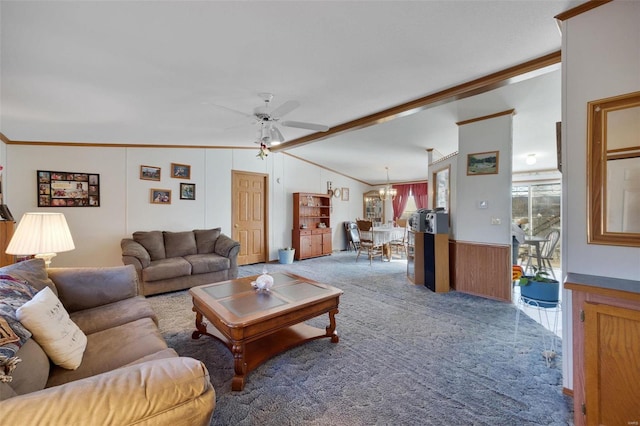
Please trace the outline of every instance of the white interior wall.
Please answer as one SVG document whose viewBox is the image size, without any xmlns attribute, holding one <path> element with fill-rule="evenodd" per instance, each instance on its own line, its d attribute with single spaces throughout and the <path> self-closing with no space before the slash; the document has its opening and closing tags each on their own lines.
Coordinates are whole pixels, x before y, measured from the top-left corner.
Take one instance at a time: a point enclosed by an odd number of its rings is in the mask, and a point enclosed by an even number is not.
<svg viewBox="0 0 640 426">
<path fill-rule="evenodd" d="M 571 272 L 636 280 L 640 279 L 640 248 L 591 244 L 587 244 L 587 190 L 586 186 L 587 140 L 587 102 L 640 90 L 640 2 L 614 1 L 568 20 L 563 29 L 565 43 L 563 55 L 565 102 L 563 106 L 563 140 L 567 141 L 563 147 L 569 163 L 564 171 L 564 216 L 570 220 L 563 221 L 564 233 L 567 239 L 565 265 L 566 272 Z M 607 258 L 606 262 L 593 261 Z"/>
<path fill-rule="evenodd" d="M 219 227 L 227 234 L 231 235 L 231 170 L 237 170 L 268 174 L 269 178 L 269 260 L 277 260 L 277 249 L 291 245 L 292 211 L 292 192 L 311 192 L 326 193 L 327 181 L 332 181 L 334 187 L 349 187 L 350 201 L 333 198 L 332 224 L 334 251 L 347 248 L 342 222 L 355 219 L 362 211 L 362 194 L 371 188 L 367 185 L 280 153 L 272 153 L 264 160 L 257 158 L 255 149 L 166 148 L 59 146 L 34 146 L 0 143 L 3 155 L 5 200 L 17 222 L 25 211 L 56 211 L 65 213 L 77 249 L 66 253 L 60 253 L 54 260 L 54 266 L 121 266 L 120 240 L 138 230 L 166 230 L 175 231 Z M 100 178 L 101 207 L 71 208 L 37 208 L 37 170 L 98 173 Z M 150 191 L 153 187 L 172 190 L 172 201 L 170 205 L 150 204 Z M 187 164 L 191 166 L 191 179 L 170 178 L 170 163 Z M 141 165 L 161 167 L 161 181 L 140 180 L 139 175 Z M 180 182 L 196 184 L 196 200 L 179 200 Z"/>
<path fill-rule="evenodd" d="M 587 170 L 587 102 L 640 90 L 640 28 L 637 24 L 640 20 L 640 2 L 615 1 L 603 5 L 563 22 L 562 55 L 563 59 L 562 134 L 563 187 L 562 224 L 562 261 L 564 272 L 579 273 L 636 280 L 640 279 L 640 248 L 587 244 Z M 573 389 L 573 350 L 571 292 L 564 290 L 563 295 L 563 387 Z"/>
<path fill-rule="evenodd" d="M 489 244 L 511 244 L 511 189 L 512 159 L 512 115 L 508 114 L 492 118 L 473 122 L 459 126 L 459 153 L 457 157 L 456 186 L 456 210 L 454 239 L 459 241 L 478 242 Z M 467 154 L 499 151 L 497 174 L 467 176 Z M 486 202 L 486 208 L 480 208 L 480 202 Z"/>
</svg>

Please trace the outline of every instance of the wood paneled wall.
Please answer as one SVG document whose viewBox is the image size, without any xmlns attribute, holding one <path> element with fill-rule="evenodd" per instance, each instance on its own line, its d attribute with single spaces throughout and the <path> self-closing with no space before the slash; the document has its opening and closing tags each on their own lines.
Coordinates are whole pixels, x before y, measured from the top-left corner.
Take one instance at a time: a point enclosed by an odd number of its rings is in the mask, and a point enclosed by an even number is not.
<svg viewBox="0 0 640 426">
<path fill-rule="evenodd" d="M 449 247 L 450 251 L 450 267 L 451 287 L 457 291 L 494 299 L 511 302 L 512 290 L 510 255 L 511 247 L 507 245 L 484 244 L 480 243 L 457 241 L 452 240 Z"/>
</svg>

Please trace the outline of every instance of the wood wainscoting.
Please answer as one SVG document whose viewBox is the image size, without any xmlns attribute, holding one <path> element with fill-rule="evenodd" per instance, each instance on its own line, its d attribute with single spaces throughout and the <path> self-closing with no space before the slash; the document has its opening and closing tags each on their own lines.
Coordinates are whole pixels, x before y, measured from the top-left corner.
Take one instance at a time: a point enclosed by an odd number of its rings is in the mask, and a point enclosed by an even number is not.
<svg viewBox="0 0 640 426">
<path fill-rule="evenodd" d="M 511 302 L 512 294 L 511 246 L 450 240 L 450 265 L 451 287 L 457 291 L 494 299 Z"/>
</svg>

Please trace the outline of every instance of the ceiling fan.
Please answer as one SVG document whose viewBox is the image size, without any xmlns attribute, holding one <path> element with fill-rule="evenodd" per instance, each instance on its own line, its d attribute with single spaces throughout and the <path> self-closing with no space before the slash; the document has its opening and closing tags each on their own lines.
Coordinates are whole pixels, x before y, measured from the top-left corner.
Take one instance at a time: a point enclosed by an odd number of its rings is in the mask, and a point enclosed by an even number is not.
<svg viewBox="0 0 640 426">
<path fill-rule="evenodd" d="M 268 146 L 272 146 L 284 142 L 284 137 L 276 125 L 278 123 L 286 127 L 301 128 L 315 131 L 324 132 L 329 130 L 328 126 L 314 123 L 295 121 L 278 121 L 284 116 L 300 106 L 299 102 L 292 100 L 285 102 L 273 110 L 269 108 L 274 96 L 272 93 L 260 93 L 258 94 L 265 104 L 255 108 L 252 114 L 247 114 L 225 107 L 221 107 L 233 112 L 239 113 L 254 120 L 254 124 L 260 124 L 256 144 L 264 144 Z"/>
</svg>

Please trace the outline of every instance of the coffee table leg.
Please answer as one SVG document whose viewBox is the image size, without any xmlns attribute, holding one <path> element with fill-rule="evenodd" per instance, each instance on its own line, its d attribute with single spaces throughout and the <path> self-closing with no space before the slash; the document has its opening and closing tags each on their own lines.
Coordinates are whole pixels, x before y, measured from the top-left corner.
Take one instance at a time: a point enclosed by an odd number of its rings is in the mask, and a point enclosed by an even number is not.
<svg viewBox="0 0 640 426">
<path fill-rule="evenodd" d="M 203 315 L 194 307 L 191 309 L 196 313 L 195 326 L 197 330 L 192 332 L 192 339 L 198 339 L 203 335 L 209 334 L 207 332 L 207 326 L 205 322 L 203 320 Z"/>
<path fill-rule="evenodd" d="M 243 390 L 245 383 L 245 378 L 247 367 L 244 359 L 245 355 L 245 345 L 240 342 L 234 342 L 231 349 L 234 359 L 234 368 L 235 374 L 232 380 L 232 391 L 239 391 Z"/>
<path fill-rule="evenodd" d="M 339 311 L 338 309 L 334 309 L 330 311 L 329 312 L 330 325 L 326 327 L 326 335 L 327 337 L 331 337 L 331 342 L 334 343 L 338 343 L 339 341 L 339 337 L 336 331 L 336 325 L 335 316 Z"/>
</svg>

